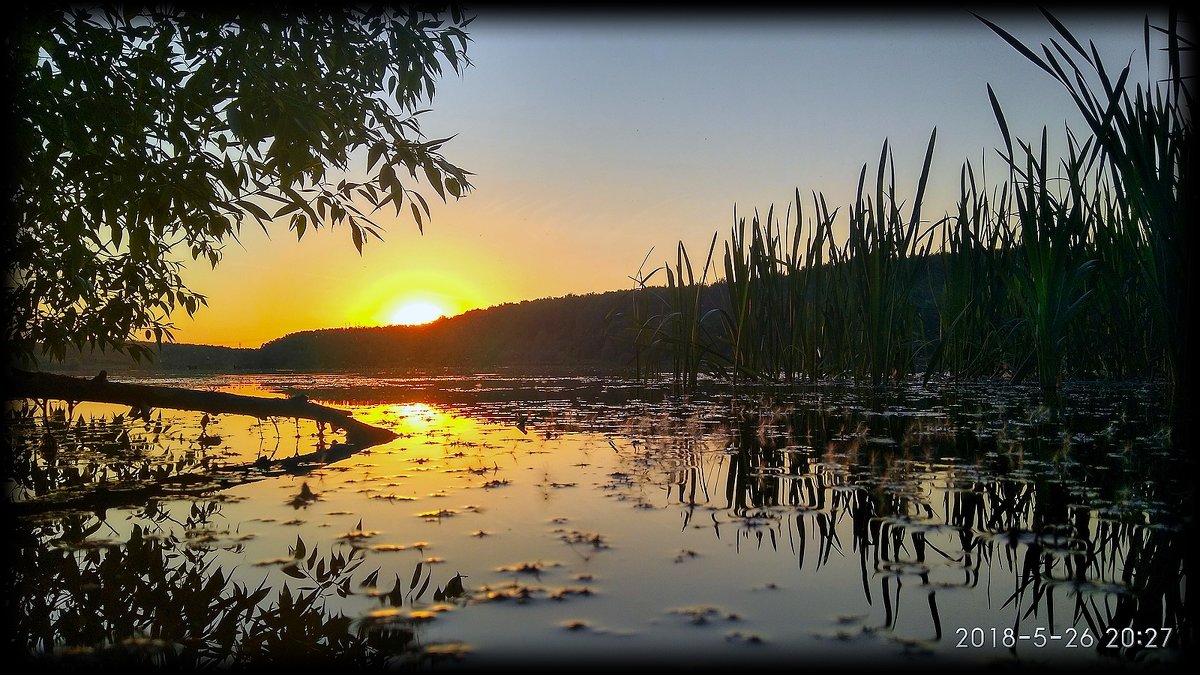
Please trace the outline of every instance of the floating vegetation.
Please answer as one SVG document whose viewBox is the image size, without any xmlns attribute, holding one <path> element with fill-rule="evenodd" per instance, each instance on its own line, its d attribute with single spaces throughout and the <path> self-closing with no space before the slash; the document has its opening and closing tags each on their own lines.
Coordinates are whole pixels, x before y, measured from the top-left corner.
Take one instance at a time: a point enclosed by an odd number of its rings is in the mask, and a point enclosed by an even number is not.
<svg viewBox="0 0 1200 675">
<path fill-rule="evenodd" d="M 379 552 L 390 552 L 403 551 L 408 549 L 407 546 L 396 544 L 375 544 L 366 548 L 369 550 Z"/>
<path fill-rule="evenodd" d="M 757 634 L 749 633 L 744 633 L 740 631 L 730 631 L 724 635 L 724 640 L 728 642 L 752 645 L 761 645 L 766 643 L 766 640 Z"/>
<path fill-rule="evenodd" d="M 500 566 L 494 569 L 500 572 L 515 572 L 521 574 L 526 574 L 539 575 L 547 568 L 561 567 L 561 564 L 554 562 L 548 563 L 541 561 L 532 561 Z"/>
<path fill-rule="evenodd" d="M 320 496 L 312 491 L 307 482 L 303 482 L 298 494 L 288 500 L 288 504 L 295 508 L 305 508 L 315 502 L 320 500 Z"/>
<path fill-rule="evenodd" d="M 343 533 L 337 537 L 342 540 L 356 541 L 373 537 L 381 533 L 380 531 L 374 530 L 368 530 L 357 529 Z"/>
<path fill-rule="evenodd" d="M 586 597 L 593 594 L 590 588 L 584 587 L 556 587 L 534 586 L 523 584 L 514 581 L 507 584 L 497 586 L 483 585 L 472 596 L 472 602 L 492 602 L 513 601 L 519 604 L 525 604 L 538 600 L 546 600 L 563 601 L 572 596 Z"/>
<path fill-rule="evenodd" d="M 555 530 L 561 540 L 571 545 L 582 544 L 589 546 L 593 549 L 597 550 L 611 548 L 603 535 L 596 533 L 587 533 L 574 530 L 567 531 L 563 530 Z"/>
<path fill-rule="evenodd" d="M 426 645 L 423 649 L 423 653 L 435 660 L 446 659 L 460 660 L 467 656 L 472 650 L 470 646 L 466 644 L 458 642 L 442 642 Z"/>
<path fill-rule="evenodd" d="M 671 609 L 668 613 L 685 617 L 694 625 L 705 625 L 713 621 L 739 621 L 741 617 L 733 613 L 726 612 L 714 606 L 702 605 L 691 606 Z"/>
<path fill-rule="evenodd" d="M 700 554 L 692 550 L 681 550 L 674 558 L 674 563 L 680 563 L 697 558 Z"/>
<path fill-rule="evenodd" d="M 405 614 L 402 610 L 392 607 L 375 609 L 367 613 L 366 618 L 375 622 L 382 622 L 391 621 L 399 618 Z"/>
<path fill-rule="evenodd" d="M 415 497 L 390 493 L 383 493 L 381 494 L 372 494 L 371 499 L 393 502 L 401 502 L 416 501 Z"/>
</svg>

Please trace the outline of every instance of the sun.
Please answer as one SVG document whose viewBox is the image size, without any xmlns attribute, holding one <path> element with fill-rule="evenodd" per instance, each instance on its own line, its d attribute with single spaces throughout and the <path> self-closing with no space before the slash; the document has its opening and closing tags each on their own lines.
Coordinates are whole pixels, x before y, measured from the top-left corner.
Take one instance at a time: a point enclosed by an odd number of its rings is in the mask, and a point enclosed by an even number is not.
<svg viewBox="0 0 1200 675">
<path fill-rule="evenodd" d="M 449 313 L 445 308 L 433 302 L 426 300 L 412 300 L 399 305 L 390 313 L 390 322 L 395 325 L 417 325 L 429 323 Z"/>
<path fill-rule="evenodd" d="M 428 287 L 429 279 L 413 279 L 392 277 L 374 284 L 357 302 L 355 306 L 349 308 L 351 316 L 362 315 L 361 325 L 388 326 L 392 325 L 411 326 L 428 324 L 444 317 L 453 317 L 474 307 L 459 293 L 454 292 L 453 285 L 449 290 Z"/>
</svg>

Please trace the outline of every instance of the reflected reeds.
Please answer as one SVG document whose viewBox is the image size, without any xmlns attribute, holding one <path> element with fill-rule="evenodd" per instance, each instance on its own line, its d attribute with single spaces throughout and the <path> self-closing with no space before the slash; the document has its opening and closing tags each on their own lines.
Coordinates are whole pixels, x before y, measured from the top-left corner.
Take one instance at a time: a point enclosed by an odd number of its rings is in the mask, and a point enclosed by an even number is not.
<svg viewBox="0 0 1200 675">
<path fill-rule="evenodd" d="M 808 559 L 818 568 L 835 559 L 859 559 L 863 594 L 868 603 L 882 602 L 883 622 L 875 630 L 895 630 L 897 608 L 906 578 L 924 597 L 933 642 L 949 638 L 938 610 L 937 593 L 955 588 L 1000 590 L 994 610 L 1009 618 L 1008 632 L 1014 641 L 1033 634 L 1038 626 L 1052 635 L 1072 626 L 1091 649 L 1128 658 L 1167 644 L 1132 640 L 1129 635 L 1174 635 L 1170 647 L 1177 647 L 1188 631 L 1185 558 L 1187 548 L 1181 533 L 1187 508 L 1168 514 L 1188 492 L 1187 479 L 1146 481 L 1145 466 L 1133 467 L 1128 448 L 1092 441 L 1084 464 L 1043 440 L 1045 429 L 1030 424 L 1028 447 L 1021 431 L 1001 426 L 986 452 L 967 451 L 956 440 L 961 424 L 946 415 L 871 414 L 861 410 L 823 415 L 811 408 L 748 407 L 722 430 L 729 443 L 724 498 L 739 537 L 775 548 L 787 537 L 802 569 Z M 992 585 L 999 577 L 1012 580 L 1008 590 Z"/>
</svg>

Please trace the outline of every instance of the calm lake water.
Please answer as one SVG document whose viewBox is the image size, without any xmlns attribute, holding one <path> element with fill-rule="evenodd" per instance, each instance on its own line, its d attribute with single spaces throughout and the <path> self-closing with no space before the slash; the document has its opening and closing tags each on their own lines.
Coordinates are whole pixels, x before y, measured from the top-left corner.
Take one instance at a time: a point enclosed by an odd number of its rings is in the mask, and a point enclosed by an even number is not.
<svg viewBox="0 0 1200 675">
<path fill-rule="evenodd" d="M 1042 405 L 1036 391 L 1002 382 L 868 390 L 843 385 L 733 393 L 719 387 L 687 397 L 613 378 L 490 375 L 255 375 L 119 380 L 267 396 L 299 394 L 400 434 L 396 439 L 328 464 L 309 462 L 261 470 L 253 462 L 308 454 L 345 439 L 310 422 L 155 410 L 148 421 L 129 418 L 129 407 L 83 404 L 44 424 L 40 411 L 8 424 L 16 458 L 6 490 L 18 513 L 5 589 L 12 648 L 57 664 L 207 665 L 320 663 L 447 670 L 513 665 L 796 668 L 839 664 L 934 670 L 995 665 L 1148 668 L 1174 665 L 1192 642 L 1185 571 L 1192 509 L 1192 461 L 1170 448 L 1158 386 L 1072 386 L 1061 409 Z M 61 491 L 90 487 L 108 480 L 108 502 L 82 511 L 30 507 Z M 205 476 L 236 465 L 228 486 L 218 490 Z M 144 497 L 135 487 L 165 480 L 172 492 Z"/>
</svg>

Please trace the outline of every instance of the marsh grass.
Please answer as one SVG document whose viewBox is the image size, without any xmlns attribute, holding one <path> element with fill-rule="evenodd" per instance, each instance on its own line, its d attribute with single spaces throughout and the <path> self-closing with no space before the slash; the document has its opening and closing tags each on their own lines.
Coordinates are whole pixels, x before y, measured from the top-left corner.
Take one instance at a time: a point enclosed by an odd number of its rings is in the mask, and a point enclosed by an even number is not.
<svg viewBox="0 0 1200 675">
<path fill-rule="evenodd" d="M 716 303 L 704 310 L 681 242 L 658 326 L 671 322 L 671 330 L 657 330 L 642 347 L 668 354 L 675 381 L 692 388 L 701 372 L 732 382 L 812 382 L 842 377 L 879 386 L 919 373 L 925 378 L 996 378 L 1037 381 L 1048 402 L 1060 395 L 1064 380 L 1075 378 L 1163 378 L 1172 394 L 1172 407 L 1182 413 L 1188 358 L 1191 273 L 1184 256 L 1191 250 L 1195 192 L 1192 168 L 1191 100 L 1181 59 L 1192 48 L 1173 12 L 1165 29 L 1145 25 L 1147 81 L 1129 89 L 1131 63 L 1112 78 L 1092 45 L 1088 50 L 1051 14 L 1045 14 L 1063 41 L 1051 40 L 1039 56 L 994 23 L 980 19 L 1034 64 L 1063 84 L 1088 123 L 1090 136 L 1080 140 L 1068 128 L 1066 157 L 1050 157 L 1047 129 L 1035 143 L 1011 136 L 1001 104 L 989 85 L 988 94 L 1003 141 L 999 152 L 1007 178 L 992 187 L 970 162 L 963 164 L 957 207 L 935 222 L 921 219 L 937 129 L 931 134 L 913 198 L 906 202 L 898 195 L 889 143 L 885 140 L 873 182 L 868 188 L 866 164 L 859 175 L 857 194 L 842 223 L 820 193 L 813 192 L 814 215 L 806 220 L 798 190 L 781 223 L 772 205 L 765 217 L 737 218 L 723 247 L 723 279 L 713 279 Z M 1165 83 L 1150 80 L 1151 34 L 1165 36 L 1169 75 Z M 701 284 L 708 279 L 714 238 Z"/>
<path fill-rule="evenodd" d="M 1177 8 L 1171 8 L 1166 27 L 1151 26 L 1148 17 L 1144 24 L 1144 48 L 1147 78 L 1130 92 L 1126 86 L 1132 69 L 1132 59 L 1112 78 L 1092 43 L 1086 48 L 1061 22 L 1043 9 L 1043 14 L 1062 38 L 1042 47 L 1040 56 L 1002 28 L 980 16 L 980 20 L 1034 64 L 1064 86 L 1087 123 L 1095 141 L 1092 156 L 1107 164 L 1116 201 L 1129 209 L 1143 235 L 1135 249 L 1142 297 L 1163 340 L 1154 346 L 1164 354 L 1166 375 L 1176 407 L 1186 398 L 1180 392 L 1187 382 L 1184 371 L 1189 349 L 1190 304 L 1186 298 L 1193 277 L 1186 258 L 1193 249 L 1196 190 L 1193 171 L 1192 98 L 1187 81 L 1191 74 L 1184 71 L 1184 59 L 1193 49 L 1192 41 L 1183 35 Z M 1152 33 L 1165 37 L 1168 74 L 1165 83 L 1155 81 L 1150 74 Z"/>
<path fill-rule="evenodd" d="M 1028 371 L 1034 371 L 1044 394 L 1053 394 L 1060 389 L 1067 354 L 1067 342 L 1070 325 L 1093 292 L 1085 286 L 1097 263 L 1088 256 L 1087 241 L 1089 231 L 1098 227 L 1090 221 L 1083 192 L 1081 160 L 1072 144 L 1066 165 L 1068 186 L 1065 196 L 1058 196 L 1053 189 L 1048 173 L 1047 139 L 1044 129 L 1039 152 L 1023 142 L 1024 170 L 1016 170 L 1016 160 L 1011 161 L 1019 236 L 1015 273 L 1009 278 L 1023 330 L 1023 343 L 1028 345 L 1027 356 L 1016 368 L 1014 379 L 1021 380 Z"/>
<path fill-rule="evenodd" d="M 868 379 L 874 386 L 906 376 L 911 372 L 917 345 L 922 341 L 918 316 L 910 300 L 916 278 L 914 265 L 909 264 L 912 259 L 927 258 L 931 247 L 930 227 L 922 233 L 920 215 L 936 138 L 936 128 L 930 136 L 917 187 L 907 218 L 896 195 L 894 162 L 886 140 L 879 160 L 873 200 L 863 195 L 866 166 L 860 172 L 857 201 L 850 212 L 850 228 L 843 268 L 848 271 L 852 305 L 857 310 L 852 317 L 851 348 L 862 357 L 853 361 L 853 373 L 857 380 Z"/>
<path fill-rule="evenodd" d="M 1186 541 L 1174 528 L 1151 525 L 1149 513 L 1082 505 L 1071 485 L 1094 463 L 1117 467 L 1101 447 L 1076 449 L 1093 462 L 1067 463 L 1033 426 L 990 438 L 988 454 L 962 449 L 964 461 L 941 465 L 929 462 L 928 451 L 942 459 L 965 435 L 950 418 L 866 415 L 861 410 L 843 412 L 777 405 L 745 407 L 723 427 L 737 453 L 729 453 L 724 495 L 730 511 L 744 517 L 759 545 L 777 548 L 790 541 L 802 567 L 809 556 L 819 567 L 854 550 L 862 571 L 862 590 L 868 603 L 882 602 L 884 629 L 895 629 L 902 585 L 925 598 L 935 639 L 948 639 L 938 606 L 939 591 L 990 586 L 1001 570 L 1011 572 L 1012 586 L 997 586 L 997 607 L 1012 613 L 1014 632 L 1028 634 L 1045 621 L 1051 628 L 1074 625 L 1091 632 L 1088 646 L 1102 653 L 1140 659 L 1144 647 L 1118 639 L 1122 630 L 1153 631 L 1162 639 L 1168 626 L 1177 632 L 1188 624 L 1186 588 L 1177 573 L 1185 567 Z M 1097 488 L 1111 500 L 1130 488 L 1116 471 Z M 796 508 L 794 523 L 786 524 L 772 515 L 782 507 Z M 839 539 L 835 524 L 844 520 L 851 522 L 851 540 Z M 1052 453 L 1057 471 L 1030 471 Z M 886 437 L 896 441 L 889 452 L 876 452 L 870 448 Z M 1173 499 L 1166 490 L 1149 501 Z M 911 489 L 919 484 L 939 486 L 934 489 Z M 1135 474 L 1147 465 L 1124 467 Z"/>
<path fill-rule="evenodd" d="M 805 318 L 823 311 L 815 304 L 823 298 L 813 287 L 820 283 L 820 261 L 830 219 L 823 218 L 814 224 L 801 260 L 801 200 L 796 192 L 797 226 L 792 230 L 787 216 L 782 224 L 776 220 L 773 206 L 763 219 L 756 210 L 749 225 L 749 240 L 745 218 L 739 219 L 724 247 L 725 288 L 726 306 L 717 311 L 730 354 L 729 373 L 735 383 L 740 379 L 794 380 L 802 371 L 817 369 L 820 347 L 811 331 L 805 331 Z"/>
<path fill-rule="evenodd" d="M 660 345 L 670 352 L 673 379 L 693 388 L 701 370 L 731 381 L 815 382 L 827 376 L 847 377 L 879 384 L 904 377 L 913 371 L 915 351 L 925 342 L 921 318 L 911 299 L 918 293 L 919 267 L 913 261 L 929 257 L 935 228 L 921 225 L 920 214 L 937 132 L 931 134 L 915 196 L 906 217 L 896 193 L 894 164 L 888 143 L 884 144 L 877 169 L 873 195 L 865 195 L 867 166 L 861 170 L 857 199 L 849 212 L 849 235 L 840 246 L 836 239 L 837 209 L 831 211 L 823 194 L 813 192 L 813 216 L 806 220 L 803 202 L 797 188 L 794 201 L 780 221 L 772 204 L 764 217 L 756 209 L 750 221 L 738 217 L 724 246 L 720 304 L 704 312 L 700 289 L 708 278 L 717 239 L 714 235 L 698 286 L 685 247 L 680 241 L 674 267 L 662 265 L 667 274 L 666 310 L 652 318 L 655 326 L 648 345 L 639 345 L 639 355 Z M 637 278 L 639 291 L 646 291 L 652 274 Z"/>
<path fill-rule="evenodd" d="M 665 265 L 670 306 L 674 310 L 662 318 L 659 328 L 660 338 L 673 347 L 672 353 L 674 361 L 672 367 L 677 387 L 689 391 L 695 389 L 701 362 L 705 359 L 711 341 L 706 339 L 701 301 L 702 291 L 712 266 L 712 258 L 717 239 L 714 233 L 700 279 L 696 279 L 690 259 L 682 242 L 678 243 L 675 269 Z"/>
<path fill-rule="evenodd" d="M 935 299 L 936 328 L 930 340 L 932 347 L 925 368 L 925 381 L 942 371 L 955 377 L 984 378 L 1005 371 L 1012 358 L 1009 349 L 1014 322 L 1007 311 L 1008 295 L 1004 279 L 1018 238 L 1009 218 L 1010 196 L 1007 182 L 996 188 L 990 197 L 980 185 L 970 161 L 962 166 L 960 177 L 960 195 L 956 212 L 939 231 L 939 246 L 942 277 L 938 283 L 929 275 L 929 295 Z"/>
</svg>

